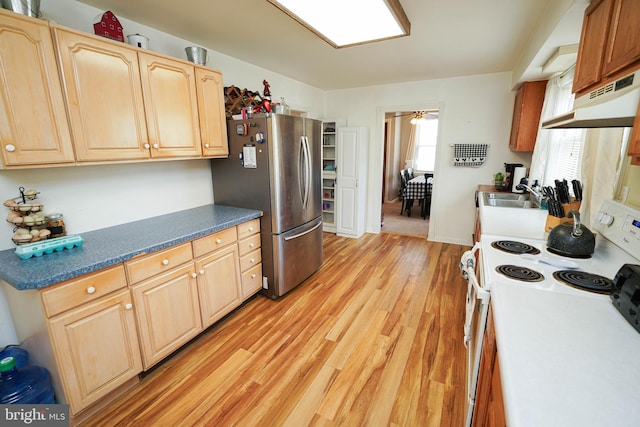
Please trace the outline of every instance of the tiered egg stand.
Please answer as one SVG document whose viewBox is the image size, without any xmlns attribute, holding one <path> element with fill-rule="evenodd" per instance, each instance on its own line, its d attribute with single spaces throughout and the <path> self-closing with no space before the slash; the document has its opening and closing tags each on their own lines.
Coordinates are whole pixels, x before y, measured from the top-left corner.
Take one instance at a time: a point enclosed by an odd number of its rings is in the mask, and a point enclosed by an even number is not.
<svg viewBox="0 0 640 427">
<path fill-rule="evenodd" d="M 14 226 L 12 241 L 17 245 L 16 254 L 23 259 L 27 259 L 33 256 L 37 257 L 77 246 L 81 246 L 83 241 L 79 235 L 65 236 L 49 239 L 51 232 L 47 227 L 45 216 L 43 212 L 44 206 L 36 200 L 39 193 L 35 190 L 26 190 L 20 186 L 20 196 L 3 202 L 9 210 L 7 221 Z"/>
</svg>

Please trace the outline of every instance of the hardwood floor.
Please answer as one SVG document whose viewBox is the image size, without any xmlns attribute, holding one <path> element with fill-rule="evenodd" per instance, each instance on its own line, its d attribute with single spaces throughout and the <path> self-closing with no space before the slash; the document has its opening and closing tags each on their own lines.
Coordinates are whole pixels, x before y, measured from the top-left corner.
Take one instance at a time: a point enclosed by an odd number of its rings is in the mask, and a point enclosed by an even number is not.
<svg viewBox="0 0 640 427">
<path fill-rule="evenodd" d="M 325 262 L 321 270 L 285 297 L 275 301 L 259 296 L 207 331 L 146 375 L 139 384 L 82 424 L 89 426 L 304 426 L 463 426 L 466 361 L 462 337 L 466 285 L 459 273 L 458 262 L 465 247 L 431 242 L 422 238 L 389 234 L 367 234 L 359 239 L 348 239 L 325 233 L 324 244 Z"/>
</svg>

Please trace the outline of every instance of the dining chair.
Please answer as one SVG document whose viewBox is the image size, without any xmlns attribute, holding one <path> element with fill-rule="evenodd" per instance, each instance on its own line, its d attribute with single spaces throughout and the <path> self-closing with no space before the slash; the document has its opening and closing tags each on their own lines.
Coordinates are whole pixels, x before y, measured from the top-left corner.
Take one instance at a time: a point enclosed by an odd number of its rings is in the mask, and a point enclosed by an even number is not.
<svg viewBox="0 0 640 427">
<path fill-rule="evenodd" d="M 414 169 L 410 167 L 406 169 L 407 173 L 408 180 L 410 180 L 414 178 L 415 177 L 414 173 Z"/>
<path fill-rule="evenodd" d="M 404 169 L 400 170 L 400 186 L 399 193 L 398 195 L 401 200 L 401 216 L 403 212 L 404 212 L 406 200 L 407 182 L 406 176 L 406 171 L 407 170 Z"/>
<path fill-rule="evenodd" d="M 425 191 L 424 198 L 422 202 L 422 215 L 423 219 L 430 215 L 431 203 L 432 199 L 433 179 L 434 173 L 424 173 L 425 181 Z"/>
</svg>

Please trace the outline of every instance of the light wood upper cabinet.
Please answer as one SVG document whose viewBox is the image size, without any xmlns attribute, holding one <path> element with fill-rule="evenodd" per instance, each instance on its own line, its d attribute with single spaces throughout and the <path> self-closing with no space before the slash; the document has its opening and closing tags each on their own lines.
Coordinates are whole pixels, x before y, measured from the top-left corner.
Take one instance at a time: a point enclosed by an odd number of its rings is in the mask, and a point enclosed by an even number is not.
<svg viewBox="0 0 640 427">
<path fill-rule="evenodd" d="M 631 133 L 629 143 L 628 153 L 631 157 L 631 164 L 636 165 L 640 165 L 640 104 L 639 104 L 634 123 Z"/>
<path fill-rule="evenodd" d="M 534 81 L 530 82 L 525 82 L 517 92 L 515 100 L 510 139 L 509 146 L 510 150 L 516 152 L 533 152 L 535 146 L 544 99 L 547 81 Z"/>
<path fill-rule="evenodd" d="M 0 157 L 5 168 L 40 165 L 74 163 L 74 156 L 51 33 L 48 24 L 44 21 L 0 10 L 0 78 L 3 82 L 0 86 Z"/>
<path fill-rule="evenodd" d="M 202 153 L 204 157 L 228 157 L 229 153 L 223 91 L 224 91 L 222 75 L 217 71 L 200 67 L 196 67 L 196 77 L 201 138 L 202 142 Z"/>
<path fill-rule="evenodd" d="M 66 398 L 70 405 L 71 412 L 75 414 L 130 380 L 142 371 L 142 366 L 134 315 L 129 290 L 125 289 L 49 319 L 48 326 L 52 343 L 61 375 Z"/>
<path fill-rule="evenodd" d="M 614 80 L 637 69 L 640 61 L 640 26 L 636 23 L 640 14 L 640 3 L 636 0 L 593 0 L 585 11 L 574 79 L 573 90 L 578 96 L 595 87 Z"/>
<path fill-rule="evenodd" d="M 198 114 L 198 102 L 196 90 L 195 69 L 193 65 L 162 56 L 139 52 L 139 57 L 148 133 L 151 146 L 151 156 L 155 158 L 180 157 L 200 157 L 202 153 L 200 138 L 200 128 Z"/>
<path fill-rule="evenodd" d="M 145 159 L 149 157 L 148 141 L 137 52 L 119 43 L 87 36 L 79 32 L 55 27 L 54 32 L 57 43 L 74 142 L 78 161 L 99 161 Z"/>
</svg>

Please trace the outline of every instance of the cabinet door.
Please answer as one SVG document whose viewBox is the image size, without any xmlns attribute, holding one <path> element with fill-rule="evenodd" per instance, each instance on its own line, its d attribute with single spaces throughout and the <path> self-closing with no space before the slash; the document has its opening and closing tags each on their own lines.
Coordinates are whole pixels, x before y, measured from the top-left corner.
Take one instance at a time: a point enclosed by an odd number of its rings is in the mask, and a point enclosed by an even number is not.
<svg viewBox="0 0 640 427">
<path fill-rule="evenodd" d="M 39 165 L 74 162 L 73 151 L 51 34 L 48 24 L 44 21 L 28 18 L 2 11 L 0 15 L 0 78 L 3 82 L 0 86 L 0 126 L 1 156 L 4 166 Z"/>
<path fill-rule="evenodd" d="M 129 290 L 124 290 L 99 300 L 85 305 L 49 320 L 48 326 L 54 350 L 59 367 L 66 396 L 73 414 L 80 411 L 137 375 L 142 369 L 134 316 Z"/>
<path fill-rule="evenodd" d="M 538 132 L 546 88 L 547 81 L 533 81 L 531 82 L 525 82 L 518 91 L 515 100 L 509 146 L 510 150 L 516 152 L 533 152 Z"/>
<path fill-rule="evenodd" d="M 610 23 L 614 0 L 593 0 L 585 11 L 573 84 L 573 92 L 578 93 L 601 81 L 602 74 L 602 66 Z"/>
<path fill-rule="evenodd" d="M 640 3 L 636 0 L 616 0 L 613 8 L 603 67 L 603 75 L 607 76 L 639 60 L 640 58 L 640 25 L 638 25 L 638 20 L 640 16 Z"/>
<path fill-rule="evenodd" d="M 131 290 L 135 305 L 145 371 L 198 334 L 202 329 L 198 306 L 198 294 L 195 280 L 193 276 L 193 265 L 190 263 L 132 287 Z"/>
<path fill-rule="evenodd" d="M 358 237 L 364 233 L 366 205 L 366 196 L 365 192 L 366 178 L 363 174 L 367 160 L 366 150 L 367 136 L 366 128 L 339 128 L 338 132 L 337 163 L 337 184 L 336 205 L 338 209 L 336 221 L 337 234 L 354 237 Z"/>
<path fill-rule="evenodd" d="M 151 146 L 151 156 L 155 158 L 186 157 L 198 157 L 202 155 L 200 136 L 195 78 L 195 70 L 193 65 L 163 57 L 141 52 L 139 56 L 148 132 Z"/>
<path fill-rule="evenodd" d="M 64 86 L 78 161 L 99 161 L 144 159 L 149 157 L 149 150 L 144 146 L 148 143 L 140 79 L 137 52 L 123 44 L 84 35 L 67 29 L 55 28 L 55 33 L 64 82 Z"/>
<path fill-rule="evenodd" d="M 200 130 L 203 156 L 215 158 L 219 157 L 226 158 L 229 154 L 223 91 L 224 91 L 222 75 L 214 70 L 196 67 L 196 75 L 198 107 L 200 123 Z"/>
<path fill-rule="evenodd" d="M 206 328 L 241 304 L 242 299 L 240 282 L 239 255 L 237 245 L 231 245 L 196 261 L 196 268 L 198 275 L 198 290 L 200 298 L 200 307 L 203 323 Z"/>
</svg>

